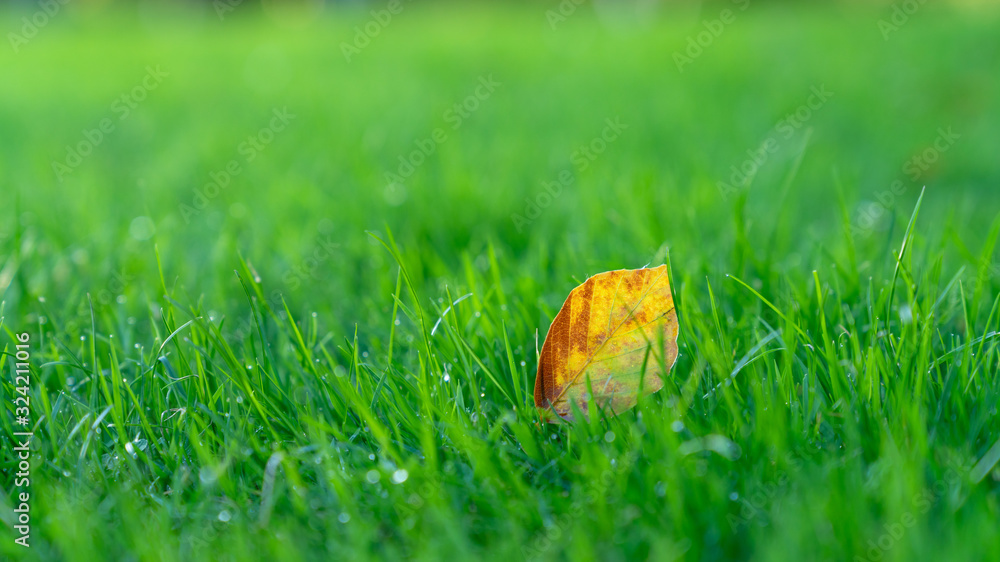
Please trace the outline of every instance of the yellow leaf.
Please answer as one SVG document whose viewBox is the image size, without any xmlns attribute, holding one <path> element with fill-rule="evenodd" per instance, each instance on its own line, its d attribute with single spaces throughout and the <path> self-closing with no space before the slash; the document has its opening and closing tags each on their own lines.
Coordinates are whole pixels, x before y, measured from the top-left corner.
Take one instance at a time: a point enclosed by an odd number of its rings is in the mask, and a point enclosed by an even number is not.
<svg viewBox="0 0 1000 562">
<path fill-rule="evenodd" d="M 662 379 L 672 367 L 677 357 L 678 321 L 670 287 L 666 264 L 653 269 L 619 270 L 595 275 L 572 291 L 552 323 L 541 351 L 534 393 L 535 404 L 543 413 L 553 411 L 564 419 L 572 420 L 572 403 L 588 416 L 589 391 L 597 408 L 618 414 L 636 405 L 639 392 L 652 393 L 662 389 Z"/>
</svg>

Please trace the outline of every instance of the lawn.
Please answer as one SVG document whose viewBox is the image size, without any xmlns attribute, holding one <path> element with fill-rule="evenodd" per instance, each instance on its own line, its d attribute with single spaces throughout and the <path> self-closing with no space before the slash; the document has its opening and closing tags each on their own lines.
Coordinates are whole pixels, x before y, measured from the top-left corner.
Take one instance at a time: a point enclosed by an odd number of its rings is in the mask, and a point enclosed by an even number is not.
<svg viewBox="0 0 1000 562">
<path fill-rule="evenodd" d="M 299 2 L 290 8 L 222 0 L 196 9 L 158 3 L 69 3 L 24 30 L 38 6 L 2 7 L 0 54 L 0 477 L 0 558 L 15 560 L 239 561 L 244 560 L 983 560 L 1000 558 L 1000 247 L 1000 11 L 926 3 L 900 17 L 891 6 L 804 6 L 765 1 L 705 3 L 699 10 L 632 16 L 599 4 L 382 2 L 355 8 Z M 541 424 L 532 397 L 539 348 L 568 292 L 597 272 L 668 265 L 680 324 L 679 359 L 660 390 L 624 413 L 567 424 Z M 25 431 L 33 432 L 27 479 L 18 464 Z"/>
</svg>

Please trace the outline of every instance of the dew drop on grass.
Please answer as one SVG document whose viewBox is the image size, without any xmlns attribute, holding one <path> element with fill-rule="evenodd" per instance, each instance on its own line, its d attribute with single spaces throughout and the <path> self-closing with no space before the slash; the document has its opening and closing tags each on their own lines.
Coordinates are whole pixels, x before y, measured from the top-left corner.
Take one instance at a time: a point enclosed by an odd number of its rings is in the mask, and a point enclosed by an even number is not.
<svg viewBox="0 0 1000 562">
<path fill-rule="evenodd" d="M 683 431 L 685 426 L 684 426 L 683 422 L 679 420 L 675 420 L 675 421 L 671 423 L 671 429 L 676 433 Z"/>
<path fill-rule="evenodd" d="M 398 318 L 394 321 L 394 325 L 399 326 L 401 323 L 399 319 Z"/>
<path fill-rule="evenodd" d="M 663 481 L 658 481 L 654 488 L 655 494 L 659 497 L 664 497 L 666 494 L 666 485 Z"/>
<path fill-rule="evenodd" d="M 202 467 L 199 472 L 199 480 L 204 484 L 208 484 L 215 481 L 215 478 L 211 470 L 207 467 Z"/>
<path fill-rule="evenodd" d="M 373 454 L 371 454 L 368 456 L 369 460 L 374 461 L 375 459 L 375 455 Z"/>
<path fill-rule="evenodd" d="M 610 443 L 614 441 L 615 439 L 615 435 L 613 432 L 609 431 L 605 434 L 604 438 L 606 442 Z"/>
<path fill-rule="evenodd" d="M 222 522 L 229 522 L 231 518 L 231 514 L 226 510 L 222 510 L 218 515 L 218 520 Z"/>
<path fill-rule="evenodd" d="M 345 512 L 341 512 L 338 517 L 338 521 L 343 524 L 345 524 L 349 522 L 351 518 L 349 514 Z"/>
<path fill-rule="evenodd" d="M 368 471 L 366 475 L 366 479 L 369 483 L 374 484 L 378 483 L 380 479 L 380 473 L 376 470 L 373 469 Z"/>
<path fill-rule="evenodd" d="M 400 484 L 404 482 L 408 479 L 408 471 L 404 469 L 398 469 L 393 473 L 392 478 L 392 482 L 396 484 Z"/>
<path fill-rule="evenodd" d="M 739 495 L 737 492 L 733 492 L 729 495 L 729 499 L 732 501 L 736 501 L 739 499 Z"/>
<path fill-rule="evenodd" d="M 904 325 L 909 324 L 913 322 L 913 316 L 912 309 L 908 305 L 904 305 L 900 308 L 899 313 L 901 321 Z"/>
</svg>

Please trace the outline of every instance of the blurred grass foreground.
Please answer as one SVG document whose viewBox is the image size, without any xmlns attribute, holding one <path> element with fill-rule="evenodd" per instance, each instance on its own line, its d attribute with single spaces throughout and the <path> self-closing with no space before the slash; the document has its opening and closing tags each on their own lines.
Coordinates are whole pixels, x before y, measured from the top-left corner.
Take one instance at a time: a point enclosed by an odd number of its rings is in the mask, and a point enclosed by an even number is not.
<svg viewBox="0 0 1000 562">
<path fill-rule="evenodd" d="M 997 416 L 1000 267 L 1000 12 L 993 2 L 576 1 L 498 2 L 136 1 L 39 0 L 0 4 L 0 403 L 0 555 L 3 559 L 179 561 L 418 559 L 589 560 L 994 560 L 1000 558 L 1000 421 Z M 668 264 L 680 323 L 679 359 L 662 389 L 629 411 L 573 424 L 541 425 L 531 397 L 539 346 L 569 290 L 596 272 Z"/>
</svg>

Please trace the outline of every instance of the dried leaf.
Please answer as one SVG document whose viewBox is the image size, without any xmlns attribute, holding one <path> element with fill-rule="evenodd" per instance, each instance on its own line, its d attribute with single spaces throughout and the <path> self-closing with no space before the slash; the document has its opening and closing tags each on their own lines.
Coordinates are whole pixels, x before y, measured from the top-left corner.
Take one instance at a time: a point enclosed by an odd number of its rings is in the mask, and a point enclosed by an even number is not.
<svg viewBox="0 0 1000 562">
<path fill-rule="evenodd" d="M 588 397 L 592 390 L 594 405 L 616 415 L 636 405 L 640 388 L 643 393 L 657 392 L 664 385 L 661 376 L 669 372 L 677 358 L 678 321 L 674 305 L 666 265 L 651 269 L 619 270 L 595 275 L 572 291 L 553 321 L 541 351 L 534 393 L 535 405 L 544 412 L 554 412 L 563 419 L 572 420 L 572 403 L 588 416 Z"/>
</svg>

